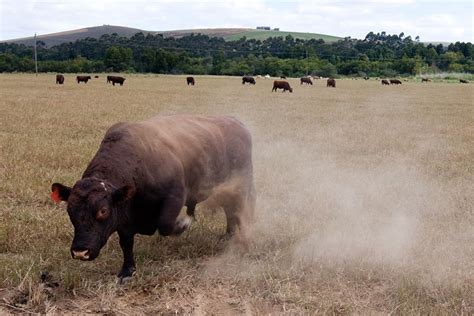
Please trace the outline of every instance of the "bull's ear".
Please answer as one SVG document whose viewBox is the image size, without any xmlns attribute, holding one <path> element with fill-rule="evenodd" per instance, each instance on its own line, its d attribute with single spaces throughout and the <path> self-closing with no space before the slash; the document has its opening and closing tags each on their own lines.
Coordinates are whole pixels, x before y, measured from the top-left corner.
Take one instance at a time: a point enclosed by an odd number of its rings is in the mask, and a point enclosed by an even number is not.
<svg viewBox="0 0 474 316">
<path fill-rule="evenodd" d="M 112 196 L 113 202 L 118 203 L 126 201 L 131 199 L 135 195 L 135 191 L 136 191 L 134 186 L 129 186 L 127 185 L 115 190 L 112 194 Z"/>
<path fill-rule="evenodd" d="M 51 191 L 51 196 L 52 200 L 58 203 L 62 201 L 67 201 L 69 197 L 71 189 L 72 188 L 63 185 L 59 183 L 53 183 L 52 186 Z"/>
</svg>

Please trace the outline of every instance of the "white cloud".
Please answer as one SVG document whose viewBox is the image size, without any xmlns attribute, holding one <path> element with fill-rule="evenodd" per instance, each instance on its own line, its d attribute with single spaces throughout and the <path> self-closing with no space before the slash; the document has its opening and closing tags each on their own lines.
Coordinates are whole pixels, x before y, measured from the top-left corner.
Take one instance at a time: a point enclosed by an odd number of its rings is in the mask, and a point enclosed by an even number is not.
<svg viewBox="0 0 474 316">
<path fill-rule="evenodd" d="M 382 31 L 398 34 L 402 32 L 413 37 L 419 34 L 422 40 L 441 41 L 472 41 L 472 1 L 464 0 L 447 2 L 439 0 L 430 1 L 398 0 L 315 0 L 311 1 L 303 0 L 285 1 L 255 0 L 251 1 L 233 0 L 228 1 L 208 0 L 197 1 L 183 0 L 80 0 L 28 0 L 24 1 L 12 0 L 0 0 L 0 39 L 5 39 L 28 36 L 34 33 L 43 34 L 105 24 L 128 26 L 157 31 L 203 27 L 254 27 L 258 25 L 269 25 L 283 30 L 319 33 L 357 38 L 363 38 L 370 31 L 378 32 Z"/>
</svg>

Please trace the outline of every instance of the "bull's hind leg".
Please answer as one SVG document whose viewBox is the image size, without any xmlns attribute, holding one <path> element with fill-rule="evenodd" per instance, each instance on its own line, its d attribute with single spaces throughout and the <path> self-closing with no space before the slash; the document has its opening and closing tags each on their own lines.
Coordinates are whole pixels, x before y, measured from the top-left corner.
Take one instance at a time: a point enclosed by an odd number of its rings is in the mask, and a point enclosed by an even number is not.
<svg viewBox="0 0 474 316">
<path fill-rule="evenodd" d="M 247 233 L 248 227 L 253 220 L 255 205 L 255 190 L 252 181 L 246 181 L 236 186 L 235 190 L 232 192 L 228 192 L 223 201 L 222 206 L 226 215 L 227 223 L 226 234 L 232 235 L 238 234 L 238 237 L 244 240 L 247 238 Z"/>
</svg>

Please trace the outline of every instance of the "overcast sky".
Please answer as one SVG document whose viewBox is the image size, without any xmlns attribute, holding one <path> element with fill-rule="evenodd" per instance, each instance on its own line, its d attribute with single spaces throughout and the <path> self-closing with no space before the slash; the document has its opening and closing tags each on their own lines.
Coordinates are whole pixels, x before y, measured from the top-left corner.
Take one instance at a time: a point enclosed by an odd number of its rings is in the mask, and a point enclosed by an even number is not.
<svg viewBox="0 0 474 316">
<path fill-rule="evenodd" d="M 473 42 L 473 0 L 420 0 L 302 0 L 288 1 L 266 0 L 233 0 L 227 1 L 205 0 L 57 0 L 0 0 L 0 40 L 31 36 L 35 33 L 44 34 L 106 24 L 133 27 L 153 31 L 200 28 L 245 27 L 253 28 L 259 25 L 266 25 L 286 31 L 311 32 L 345 37 L 362 38 L 370 31 L 378 32 L 385 31 L 390 34 L 398 34 L 402 32 L 413 37 L 419 35 L 422 41 L 465 41 Z"/>
</svg>

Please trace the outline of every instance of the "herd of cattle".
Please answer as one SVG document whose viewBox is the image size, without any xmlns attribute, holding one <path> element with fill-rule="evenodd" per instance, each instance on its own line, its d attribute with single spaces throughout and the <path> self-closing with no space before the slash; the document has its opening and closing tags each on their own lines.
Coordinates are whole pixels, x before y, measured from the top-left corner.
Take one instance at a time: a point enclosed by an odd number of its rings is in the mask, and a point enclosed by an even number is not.
<svg viewBox="0 0 474 316">
<path fill-rule="evenodd" d="M 293 90 L 290 85 L 288 81 L 282 80 L 275 80 L 273 84 L 272 92 L 276 92 L 279 88 L 284 92 L 289 91 L 290 93 L 294 91 Z M 118 76 L 112 76 L 108 75 L 107 78 L 107 83 L 111 83 L 115 86 L 116 83 L 122 85 L 124 84 L 125 78 Z M 300 77 L 300 85 L 313 85 L 312 79 L 321 79 L 321 77 L 315 76 Z M 382 79 L 381 82 L 382 85 L 400 85 L 403 83 L 398 79 Z M 255 85 L 257 80 L 252 76 L 242 76 L 242 85 L 246 84 Z M 75 76 L 78 84 L 82 82 L 86 83 L 91 80 L 91 76 Z M 336 88 L 336 80 L 333 78 L 328 78 L 326 82 L 326 87 Z M 64 84 L 65 79 L 63 74 L 56 74 L 56 84 Z M 186 79 L 187 85 L 195 86 L 195 78 L 189 75 Z M 430 82 L 432 81 L 428 78 L 423 77 L 421 83 Z M 470 82 L 464 79 L 459 79 L 459 83 L 468 83 Z M 369 80 L 370 78 L 366 76 L 363 80 Z M 281 76 L 280 79 L 287 79 L 285 76 Z M 271 77 L 267 75 L 268 76 L 263 77 L 267 79 Z M 95 78 L 100 78 L 96 74 Z M 263 76 L 257 76 L 257 78 L 261 78 Z"/>
<path fill-rule="evenodd" d="M 121 85 L 122 86 L 124 84 L 125 78 L 118 76 L 109 76 L 111 75 L 107 76 L 107 83 L 111 83 L 115 86 L 116 83 Z M 87 75 L 89 76 L 76 76 L 76 80 L 78 84 L 82 82 L 84 82 L 86 85 L 88 81 L 92 79 L 91 76 Z M 60 85 L 64 84 L 65 80 L 65 76 L 61 74 L 57 74 L 56 77 L 56 84 L 60 84 Z M 93 77 L 96 78 L 100 78 L 97 75 Z"/>
</svg>

